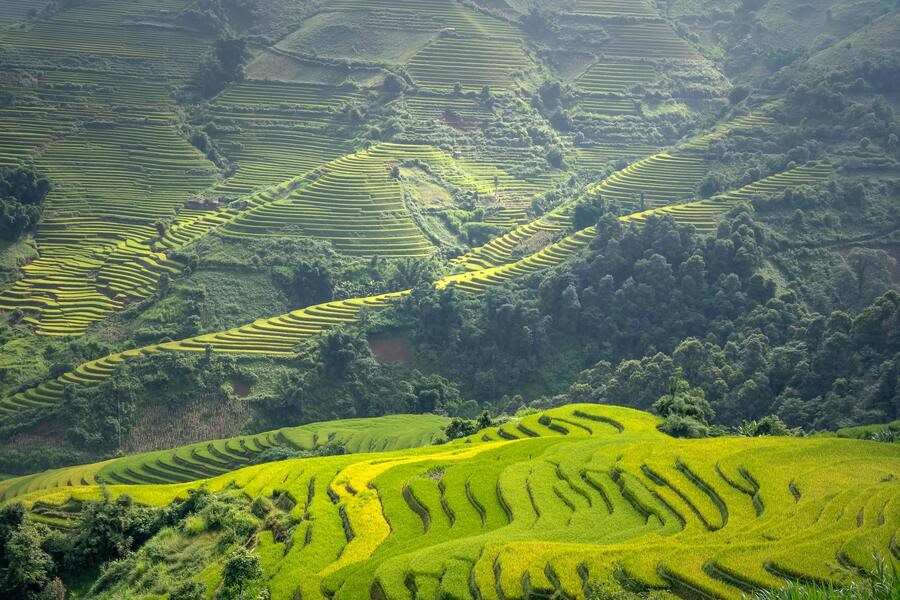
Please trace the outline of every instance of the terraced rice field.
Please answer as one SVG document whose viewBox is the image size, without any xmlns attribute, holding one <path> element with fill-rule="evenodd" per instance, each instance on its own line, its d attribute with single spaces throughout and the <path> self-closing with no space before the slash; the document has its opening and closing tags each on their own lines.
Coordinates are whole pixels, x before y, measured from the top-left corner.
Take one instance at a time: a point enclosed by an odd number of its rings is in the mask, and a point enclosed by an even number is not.
<svg viewBox="0 0 900 600">
<path fill-rule="evenodd" d="M 405 206 L 400 182 L 391 178 L 389 161 L 365 151 L 344 156 L 319 169 L 316 180 L 286 198 L 244 213 L 225 227 L 224 232 L 244 237 L 251 236 L 289 235 L 295 230 L 298 235 L 329 240 L 339 252 L 357 255 L 406 256 L 423 256 L 431 253 L 431 246 L 412 221 Z"/>
<path fill-rule="evenodd" d="M 161 25 L 188 5 L 184 0 L 136 0 L 132 2 L 99 1 L 67 8 L 24 27 L 0 31 L 0 49 L 15 48 L 8 56 L 9 68 L 26 76 L 13 78 L 10 90 L 16 94 L 16 104 L 0 112 L 0 165 L 31 160 L 55 183 L 46 201 L 44 216 L 35 237 L 41 257 L 23 269 L 23 278 L 0 295 L 1 309 L 21 308 L 40 335 L 79 335 L 94 322 L 125 306 L 129 301 L 151 295 L 162 273 L 177 274 L 184 268 L 148 246 L 157 233 L 154 222 L 172 217 L 187 199 L 217 181 L 217 169 L 178 132 L 172 91 L 188 78 L 211 41 L 205 36 Z M 61 70 L 60 64 L 75 66 Z"/>
<path fill-rule="evenodd" d="M 416 144 L 381 143 L 367 150 L 344 156 L 321 167 L 307 177 L 307 185 L 298 188 L 286 198 L 257 206 L 241 214 L 222 229 L 227 235 L 242 236 L 296 235 L 330 240 L 337 250 L 346 254 L 370 256 L 423 256 L 431 253 L 432 247 L 411 220 L 404 202 L 401 182 L 390 177 L 391 168 L 395 165 L 416 161 L 426 164 L 431 173 L 451 185 L 485 194 L 497 192 L 500 196 L 518 193 L 521 183 L 499 169 L 456 159 L 434 147 Z M 511 207 L 517 217 L 521 219 L 521 208 Z M 513 213 L 504 213 L 507 218 Z"/>
<path fill-rule="evenodd" d="M 118 364 L 130 357 L 162 351 L 204 351 L 209 345 L 214 351 L 243 354 L 291 355 L 298 343 L 336 324 L 356 322 L 362 310 L 376 310 L 407 294 L 408 290 L 374 297 L 354 299 L 318 305 L 220 333 L 114 354 L 83 365 L 55 379 L 0 401 L 0 414 L 13 414 L 23 410 L 51 406 L 60 401 L 65 384 L 95 384 L 112 374 Z M 827 168 L 814 165 L 772 177 L 718 198 L 665 208 L 677 199 L 671 194 L 690 193 L 698 180 L 698 158 L 690 152 L 707 147 L 710 141 L 737 128 L 763 125 L 768 121 L 763 117 L 745 116 L 722 126 L 699 142 L 688 141 L 684 156 L 661 153 L 637 162 L 587 191 L 585 195 L 598 194 L 626 202 L 634 197 L 628 186 L 636 182 L 647 184 L 665 173 L 669 180 L 663 192 L 653 193 L 653 188 L 645 188 L 645 204 L 650 212 L 666 213 L 703 231 L 715 228 L 715 219 L 733 205 L 732 200 L 775 191 L 794 185 L 813 182 L 827 175 Z M 478 293 L 491 286 L 559 264 L 585 246 L 595 234 L 591 227 L 546 246 L 547 241 L 570 227 L 570 202 L 530 223 L 524 224 L 455 260 L 454 264 L 468 272 L 447 277 L 437 283 L 438 287 L 454 286 L 463 291 Z M 456 160 L 432 147 L 395 144 L 381 144 L 353 159 L 381 165 L 370 172 L 383 172 L 392 164 L 415 158 L 428 163 L 432 170 L 456 185 L 478 186 L 480 181 L 464 168 L 465 162 Z M 232 220 L 233 216 L 222 216 L 224 227 L 233 227 L 248 215 L 266 214 L 270 209 L 283 210 L 284 201 L 296 197 L 324 177 L 316 174 L 291 180 L 249 198 L 249 209 Z M 172 247 L 201 235 L 209 228 L 223 226 L 218 217 L 199 219 L 189 214 L 172 229 L 185 237 L 180 239 L 166 234 L 163 244 Z M 75 287 L 71 292 L 74 301 L 87 303 L 87 313 L 116 310 L 108 305 L 110 299 L 91 290 Z M 51 304 L 51 309 L 59 315 L 61 331 L 66 333 L 66 313 Z M 30 290 L 6 300 L 20 306 L 27 301 Z M 621 219 L 642 222 L 649 213 L 638 211 Z M 530 241 L 541 236 L 545 240 L 531 248 Z M 521 249 L 527 249 L 526 256 L 517 259 Z M 85 270 L 94 267 L 86 261 Z"/>
<path fill-rule="evenodd" d="M 434 121 L 442 121 L 461 128 L 476 126 L 491 117 L 491 112 L 478 101 L 470 98 L 460 98 L 449 96 L 430 96 L 418 95 L 405 98 L 406 105 L 411 114 L 418 119 Z"/>
<path fill-rule="evenodd" d="M 705 173 L 705 163 L 701 158 L 691 155 L 673 155 L 666 153 L 660 153 L 634 163 L 619 171 L 586 192 L 580 199 L 600 195 L 608 202 L 613 201 L 620 206 L 634 210 L 639 210 L 686 200 L 692 198 L 695 190 Z M 529 223 L 520 226 L 480 247 L 474 249 L 453 261 L 455 265 L 473 271 L 488 269 L 511 262 L 518 250 L 536 235 L 554 235 L 570 227 L 571 220 L 569 212 L 576 199 Z M 642 207 L 641 193 L 644 197 Z"/>
<path fill-rule="evenodd" d="M 193 194 L 215 182 L 215 170 L 207 159 L 172 128 L 165 126 L 124 125 L 120 126 L 89 128 L 51 144 L 36 160 L 37 166 L 53 180 L 56 186 L 47 199 L 48 226 L 53 224 L 53 216 L 63 213 L 89 214 L 91 219 L 117 219 L 123 222 L 150 223 L 159 218 L 169 216 Z M 45 247 L 65 243 L 74 238 L 79 245 L 94 232 L 78 230 L 69 223 L 64 234 L 50 235 L 50 227 L 42 228 L 37 240 Z"/>
<path fill-rule="evenodd" d="M 449 422 L 449 418 L 433 415 L 390 415 L 372 419 L 346 419 L 286 428 L 258 434 L 198 443 L 174 449 L 140 454 L 86 466 L 57 469 L 31 476 L 5 481 L 0 484 L 0 502 L 36 490 L 99 484 L 131 485 L 177 483 L 213 477 L 250 465 L 264 450 L 277 446 L 298 450 L 313 450 L 327 444 L 340 445 L 349 453 L 382 452 L 429 445 L 443 434 L 443 429 Z"/>
<path fill-rule="evenodd" d="M 505 89 L 512 88 L 514 84 L 512 76 L 514 72 L 529 68 L 532 64 L 517 40 L 490 38 L 485 39 L 456 37 L 445 35 L 426 47 L 415 55 L 407 65 L 407 69 L 416 84 L 425 88 L 447 91 L 458 82 L 467 90 L 479 91 L 486 85 L 494 89 Z"/>
<path fill-rule="evenodd" d="M 657 147 L 645 145 L 608 146 L 593 145 L 589 146 L 580 146 L 575 149 L 578 167 L 600 170 L 609 162 L 625 158 L 641 158 L 654 154 L 658 151 Z"/>
<path fill-rule="evenodd" d="M 214 491 L 235 485 L 251 497 L 288 497 L 296 524 L 286 545 L 261 534 L 257 549 L 273 598 L 476 598 L 583 597 L 588 582 L 601 581 L 644 589 L 690 591 L 711 597 L 736 599 L 753 589 L 781 587 L 786 579 L 844 582 L 859 576 L 858 568 L 873 568 L 873 556 L 892 557 L 900 519 L 900 446 L 831 438 L 723 438 L 678 441 L 656 431 L 657 417 L 629 409 L 599 405 L 568 405 L 494 427 L 452 444 L 380 453 L 293 460 L 250 467 L 193 483 L 108 486 L 113 497 L 127 492 L 138 502 L 161 506 L 202 483 Z M 23 500 L 40 518 L 68 500 L 100 499 L 100 486 L 75 483 L 60 490 L 52 477 L 41 483 L 35 475 L 28 485 L 16 479 L 5 483 L 8 499 Z M 96 466 L 79 468 L 86 481 Z"/>
<path fill-rule="evenodd" d="M 109 377 L 120 363 L 132 357 L 166 351 L 202 352 L 209 348 L 216 352 L 241 354 L 292 355 L 299 343 L 335 325 L 356 323 L 363 311 L 378 310 L 409 294 L 409 289 L 379 296 L 331 302 L 306 308 L 223 332 L 126 351 L 83 364 L 74 371 L 0 401 L 0 415 L 10 415 L 25 410 L 52 406 L 60 402 L 65 385 L 92 385 Z M 593 227 L 577 231 L 518 260 L 513 258 L 515 245 L 542 230 L 535 224 L 527 224 L 498 239 L 505 240 L 502 245 L 494 241 L 466 257 L 468 272 L 447 276 L 435 283 L 438 289 L 453 287 L 467 293 L 481 293 L 490 287 L 561 264 L 589 244 L 597 233 Z M 692 225 L 700 232 L 714 231 L 718 218 L 739 202 L 756 196 L 772 194 L 797 185 L 814 184 L 830 175 L 830 166 L 811 164 L 769 177 L 729 193 L 702 201 L 664 206 L 619 218 L 623 222 L 643 223 L 650 216 L 670 215 L 679 222 Z M 563 214 L 556 214 L 556 221 L 544 221 L 540 225 L 555 233 L 570 227 Z M 475 261 L 485 265 L 476 269 Z"/>
<path fill-rule="evenodd" d="M 240 132 L 229 134 L 218 139 L 224 153 L 240 166 L 236 173 L 216 186 L 215 191 L 235 196 L 248 193 L 261 187 L 272 185 L 301 173 L 307 173 L 326 163 L 339 157 L 350 150 L 347 141 L 324 133 L 305 131 L 288 127 L 281 129 L 247 126 L 242 126 Z"/>
<path fill-rule="evenodd" d="M 659 14 L 648 0 L 576 0 L 572 14 L 579 15 L 606 17 L 626 17 L 659 19 Z"/>
<path fill-rule="evenodd" d="M 227 89 L 217 96 L 214 102 L 216 106 L 250 107 L 254 110 L 279 107 L 301 109 L 313 111 L 338 110 L 341 106 L 361 100 L 361 95 L 353 89 L 305 84 L 301 85 L 281 82 L 255 81 L 244 81 Z"/>
<path fill-rule="evenodd" d="M 603 48 L 603 52 L 606 56 L 657 59 L 697 60 L 702 57 L 693 46 L 676 34 L 674 30 L 664 21 L 648 21 L 632 24 L 617 24 L 614 28 L 610 28 L 611 39 Z"/>
<path fill-rule="evenodd" d="M 437 283 L 440 288 L 452 286 L 470 293 L 480 293 L 492 286 L 556 266 L 586 247 L 596 235 L 596 228 L 587 227 L 518 260 L 513 260 L 516 247 L 538 232 L 555 232 L 564 229 L 563 221 L 552 221 L 543 229 L 534 224 L 527 224 L 481 248 L 479 253 L 465 256 L 463 266 L 483 266 L 468 272 L 446 277 Z M 679 223 L 693 226 L 699 233 L 707 234 L 715 231 L 720 217 L 741 202 L 778 193 L 788 188 L 819 183 L 831 175 L 831 167 L 823 164 L 809 164 L 765 178 L 733 191 L 701 201 L 663 205 L 656 208 L 620 217 L 620 222 L 642 224 L 650 217 L 670 216 Z"/>
<path fill-rule="evenodd" d="M 161 273 L 178 274 L 183 268 L 146 245 L 158 234 L 152 223 L 173 214 L 191 195 L 215 181 L 210 163 L 169 126 L 124 125 L 106 128 L 89 128 L 53 142 L 38 156 L 36 163 L 54 182 L 55 187 L 46 200 L 44 218 L 35 237 L 42 257 L 23 267 L 23 277 L 0 295 L 0 310 L 22 309 L 41 335 L 79 335 L 92 323 L 122 308 L 128 299 L 151 296 Z"/>
<path fill-rule="evenodd" d="M 706 150 L 712 141 L 742 128 L 763 127 L 772 121 L 768 117 L 757 115 L 744 115 L 722 124 L 711 132 L 688 140 L 674 153 L 661 152 L 636 162 L 616 172 L 608 178 L 593 186 L 577 197 L 529 223 L 524 224 L 453 260 L 454 266 L 471 271 L 489 269 L 516 261 L 516 255 L 535 238 L 551 238 L 571 226 L 570 210 L 577 203 L 597 195 L 622 207 L 639 212 L 675 202 L 684 202 L 694 197 L 695 190 L 704 175 L 704 161 L 697 152 Z"/>
<path fill-rule="evenodd" d="M 8 24 L 25 20 L 30 10 L 40 10 L 49 3 L 49 0 L 5 0 L 0 7 L 0 19 L 2 19 L 4 24 Z"/>
<path fill-rule="evenodd" d="M 608 117 L 626 115 L 633 115 L 638 113 L 639 101 L 630 98 L 608 97 L 600 97 L 593 96 L 582 98 L 578 103 L 578 109 L 591 115 Z"/>
<path fill-rule="evenodd" d="M 755 197 L 766 197 L 790 188 L 806 185 L 813 185 L 827 178 L 832 172 L 830 165 L 813 163 L 770 176 L 733 191 L 696 202 L 661 207 L 623 217 L 622 221 L 642 223 L 651 215 L 658 216 L 668 215 L 673 217 L 680 223 L 693 225 L 700 232 L 711 232 L 715 230 L 718 218 L 740 202 L 748 201 Z"/>
<path fill-rule="evenodd" d="M 24 277 L 0 295 L 0 309 L 9 310 L 19 309 L 26 313 L 24 320 L 34 326 L 37 333 L 44 335 L 64 336 L 81 334 L 93 323 L 124 307 L 129 299 L 150 297 L 156 290 L 158 282 L 163 273 L 175 276 L 181 273 L 185 266 L 144 245 L 128 240 L 78 255 L 69 254 L 59 258 L 42 257 L 23 267 Z"/>
<path fill-rule="evenodd" d="M 624 94 L 630 92 L 634 86 L 651 82 L 657 77 L 656 69 L 650 64 L 642 63 L 615 62 L 607 60 L 603 60 L 594 64 L 575 80 L 576 85 L 585 92 L 600 94 Z"/>
<path fill-rule="evenodd" d="M 328 10 L 350 11 L 367 13 L 366 20 L 374 27 L 407 31 L 438 31 L 449 28 L 456 34 L 468 37 L 488 37 L 511 38 L 519 37 L 517 30 L 508 23 L 476 10 L 471 9 L 454 0 L 383 0 L 377 3 L 373 3 L 366 0 L 334 0 L 326 5 Z"/>
<path fill-rule="evenodd" d="M 0 166 L 14 166 L 32 156 L 37 148 L 44 146 L 64 132 L 71 131 L 73 127 L 72 123 L 49 118 L 41 112 L 14 108 L 1 108 L 0 113 Z"/>
<path fill-rule="evenodd" d="M 104 23 L 69 20 L 39 21 L 27 29 L 8 30 L 3 37 L 3 44 L 30 51 L 33 56 L 50 61 L 62 58 L 71 53 L 76 53 L 102 57 L 109 56 L 121 60 L 141 60 L 166 65 L 167 71 L 174 76 L 187 76 L 198 55 L 202 53 L 210 41 L 198 36 L 189 36 L 182 32 L 153 27 L 132 26 L 124 27 L 111 27 Z"/>
<path fill-rule="evenodd" d="M 350 142 L 334 131 L 342 122 L 341 110 L 362 100 L 360 94 L 348 88 L 319 85 L 258 81 L 245 81 L 230 87 L 214 99 L 210 106 L 213 121 L 218 127 L 213 136 L 225 155 L 238 166 L 236 173 L 216 186 L 215 192 L 237 196 L 304 174 L 350 151 Z"/>
</svg>

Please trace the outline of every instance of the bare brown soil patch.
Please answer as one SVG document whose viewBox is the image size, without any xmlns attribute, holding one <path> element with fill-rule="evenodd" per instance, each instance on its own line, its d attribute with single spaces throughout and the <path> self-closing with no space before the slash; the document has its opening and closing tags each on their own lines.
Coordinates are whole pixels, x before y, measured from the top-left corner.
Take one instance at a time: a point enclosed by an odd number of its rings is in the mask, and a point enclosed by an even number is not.
<svg viewBox="0 0 900 600">
<path fill-rule="evenodd" d="M 401 336 L 379 336 L 379 337 L 369 337 L 369 345 L 376 359 L 376 361 L 383 364 L 396 363 L 406 364 L 412 362 L 413 354 L 412 346 L 408 338 Z"/>
</svg>

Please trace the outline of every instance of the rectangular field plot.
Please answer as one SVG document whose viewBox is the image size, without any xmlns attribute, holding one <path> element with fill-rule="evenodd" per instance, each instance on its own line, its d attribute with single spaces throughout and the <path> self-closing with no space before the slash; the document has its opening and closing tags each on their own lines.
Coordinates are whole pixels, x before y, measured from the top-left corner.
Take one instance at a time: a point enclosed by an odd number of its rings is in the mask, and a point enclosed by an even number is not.
<svg viewBox="0 0 900 600">
<path fill-rule="evenodd" d="M 190 4 L 190 0 L 130 0 L 126 2 L 118 0 L 94 0 L 87 2 L 69 3 L 74 6 L 67 7 L 66 11 L 59 16 L 57 20 L 64 20 L 68 22 L 87 22 L 108 25 L 115 25 L 142 20 L 147 21 L 164 20 L 165 16 L 185 9 Z"/>
<path fill-rule="evenodd" d="M 593 65 L 574 82 L 578 87 L 590 93 L 613 93 L 622 94 L 627 93 L 635 86 L 653 81 L 656 77 L 656 71 L 651 64 L 603 61 Z"/>
<path fill-rule="evenodd" d="M 0 109 L 0 166 L 11 166 L 30 157 L 40 148 L 49 143 L 54 136 L 71 128 L 73 124 L 51 119 L 42 111 L 33 111 L 14 109 Z"/>
<path fill-rule="evenodd" d="M 612 39 L 602 48 L 605 55 L 640 58 L 693 60 L 701 58 L 699 52 L 689 43 L 677 35 L 675 31 L 666 23 L 661 21 L 632 24 L 618 24 L 607 26 L 607 32 Z"/>
<path fill-rule="evenodd" d="M 577 0 L 572 14 L 596 16 L 659 18 L 659 14 L 648 0 Z"/>
<path fill-rule="evenodd" d="M 22 21 L 26 19 L 31 10 L 39 11 L 49 3 L 49 0 L 3 0 L 0 4 L 0 19 L 5 24 Z"/>
<path fill-rule="evenodd" d="M 636 100 L 629 98 L 586 97 L 579 101 L 578 108 L 584 112 L 594 115 L 605 116 L 617 116 L 638 114 Z"/>
<path fill-rule="evenodd" d="M 370 256 L 424 256 L 431 253 L 431 245 L 411 220 L 404 202 L 402 189 L 398 181 L 389 177 L 389 158 L 378 156 L 370 152 L 360 152 L 340 157 L 322 168 L 321 175 L 314 181 L 292 193 L 288 198 L 261 206 L 242 214 L 224 228 L 228 233 L 238 236 L 298 235 L 329 240 L 338 251 L 348 254 Z"/>
<path fill-rule="evenodd" d="M 311 111 L 337 111 L 342 106 L 362 99 L 361 95 L 350 89 L 315 85 L 260 81 L 246 81 L 230 87 L 215 98 L 214 105 L 224 107 L 279 107 L 294 108 Z"/>
<path fill-rule="evenodd" d="M 369 24 L 374 27 L 414 31 L 438 31 L 445 28 L 451 28 L 461 35 L 515 38 L 521 34 L 509 23 L 468 8 L 453 0 L 381 0 L 375 3 L 370 0 L 335 0 L 327 5 L 329 10 L 359 11 L 369 12 Z"/>
<path fill-rule="evenodd" d="M 406 105 L 410 113 L 419 120 L 442 120 L 454 126 L 459 126 L 463 127 L 477 124 L 491 117 L 492 112 L 477 100 L 469 98 L 414 96 L 406 97 Z"/>
<path fill-rule="evenodd" d="M 322 134 L 288 128 L 282 129 L 243 126 L 239 133 L 218 139 L 224 153 L 239 165 L 237 172 L 215 188 L 220 192 L 238 194 L 246 193 L 256 188 L 273 184 L 302 175 L 347 152 L 349 148 L 346 141 Z"/>
<path fill-rule="evenodd" d="M 493 88 L 509 88 L 513 86 L 512 73 L 529 67 L 531 63 L 518 42 L 493 39 L 471 39 L 448 37 L 442 37 L 415 55 L 408 65 L 408 70 L 414 81 L 422 87 L 449 90 L 458 81 L 465 89 L 478 90 L 487 85 Z"/>
<path fill-rule="evenodd" d="M 192 195 L 215 181 L 214 166 L 171 127 L 127 125 L 100 129 L 88 129 L 81 133 L 66 137 L 52 144 L 41 154 L 36 163 L 56 184 L 47 201 L 47 215 L 61 212 L 78 211 L 84 216 L 122 217 L 131 220 L 152 220 L 169 214 Z"/>
<path fill-rule="evenodd" d="M 582 168 L 601 169 L 607 162 L 627 158 L 649 156 L 657 151 L 656 146 L 638 145 L 614 146 L 616 145 L 604 146 L 596 145 L 598 146 L 586 146 L 576 148 L 575 152 L 577 159 L 578 166 Z"/>
<path fill-rule="evenodd" d="M 45 72 L 39 83 L 44 93 L 55 92 L 55 102 L 65 102 L 68 96 L 74 96 L 78 101 L 120 105 L 162 107 L 168 109 L 174 106 L 172 95 L 172 83 L 166 79 L 147 76 L 133 77 L 117 73 L 101 73 L 85 71 L 54 70 Z"/>
<path fill-rule="evenodd" d="M 152 61 L 154 70 L 177 76 L 189 76 L 209 45 L 209 40 L 202 36 L 172 29 L 142 26 L 115 26 L 84 22 L 49 21 L 36 23 L 28 29 L 9 30 L 0 37 L 0 45 L 26 51 L 38 58 L 49 60 L 59 60 L 75 54 L 135 60 Z"/>
</svg>

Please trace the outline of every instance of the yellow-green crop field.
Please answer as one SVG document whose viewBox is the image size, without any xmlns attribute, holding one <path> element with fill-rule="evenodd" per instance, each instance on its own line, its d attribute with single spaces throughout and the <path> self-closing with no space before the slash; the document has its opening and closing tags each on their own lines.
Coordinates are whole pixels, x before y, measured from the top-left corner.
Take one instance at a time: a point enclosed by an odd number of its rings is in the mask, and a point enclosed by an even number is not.
<svg viewBox="0 0 900 600">
<path fill-rule="evenodd" d="M 900 515 L 900 449 L 896 445 L 836 438 L 721 438 L 679 441 L 657 431 L 658 418 L 633 409 L 585 404 L 560 407 L 511 421 L 449 444 L 428 446 L 441 418 L 408 416 L 352 422 L 339 436 L 372 441 L 351 448 L 361 453 L 267 463 L 192 481 L 107 486 L 109 495 L 129 494 L 138 502 L 160 507 L 202 485 L 213 491 L 236 488 L 251 498 L 288 495 L 293 501 L 290 537 L 280 542 L 264 531 L 255 544 L 273 598 L 474 598 L 583 597 L 588 584 L 599 581 L 641 590 L 669 590 L 716 598 L 737 598 L 755 589 L 780 587 L 788 580 L 846 583 L 874 566 L 875 559 L 896 560 Z M 69 501 L 99 499 L 104 489 L 91 482 L 98 473 L 107 481 L 110 473 L 191 455 L 187 448 L 2 482 L 6 502 L 23 501 L 36 517 L 59 522 Z M 258 444 L 259 437 L 220 441 L 202 458 L 208 461 Z M 202 578 L 211 594 L 219 584 L 221 563 L 206 568 Z M 398 426 L 419 432 L 407 439 L 379 447 Z M 328 432 L 339 423 L 306 427 L 295 439 Z"/>
</svg>

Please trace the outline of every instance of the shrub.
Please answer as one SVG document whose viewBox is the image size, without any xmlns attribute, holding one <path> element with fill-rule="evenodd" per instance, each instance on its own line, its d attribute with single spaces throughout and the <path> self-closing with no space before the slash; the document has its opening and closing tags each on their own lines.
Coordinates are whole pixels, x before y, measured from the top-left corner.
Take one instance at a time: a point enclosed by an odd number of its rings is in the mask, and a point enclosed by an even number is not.
<svg viewBox="0 0 900 600">
<path fill-rule="evenodd" d="M 879 557 L 876 557 L 876 570 L 863 580 L 842 588 L 835 587 L 830 584 L 811 584 L 792 582 L 780 589 L 763 591 L 757 594 L 757 600 L 895 600 L 900 597 L 900 571 L 893 561 L 888 563 Z"/>
<path fill-rule="evenodd" d="M 51 188 L 50 182 L 38 172 L 31 168 L 12 169 L 8 168 L 0 168 L 0 239 L 15 241 L 21 238 L 25 233 L 36 225 L 42 214 L 44 200 Z"/>
<path fill-rule="evenodd" d="M 200 582 L 194 581 L 188 581 L 181 584 L 170 593 L 169 600 L 202 600 L 205 596 L 206 589 Z"/>
<path fill-rule="evenodd" d="M 183 521 L 182 529 L 185 534 L 189 536 L 196 536 L 206 531 L 206 522 L 204 518 L 200 516 L 191 516 Z"/>
</svg>

